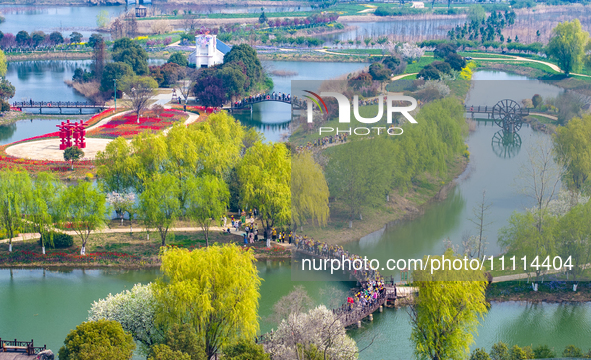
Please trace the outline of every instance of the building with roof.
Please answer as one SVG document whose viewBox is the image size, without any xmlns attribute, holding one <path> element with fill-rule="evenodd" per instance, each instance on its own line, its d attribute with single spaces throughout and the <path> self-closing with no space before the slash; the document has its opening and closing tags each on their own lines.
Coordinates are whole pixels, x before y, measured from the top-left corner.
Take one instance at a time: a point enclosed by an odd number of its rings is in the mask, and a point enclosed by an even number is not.
<svg viewBox="0 0 591 360">
<path fill-rule="evenodd" d="M 138 17 L 146 17 L 147 15 L 147 9 L 146 7 L 142 5 L 138 5 L 135 9 L 135 16 Z"/>
<path fill-rule="evenodd" d="M 188 59 L 189 65 L 198 68 L 210 67 L 218 64 L 222 64 L 223 62 L 224 55 L 231 50 L 230 46 L 217 39 L 216 35 L 204 34 L 196 35 L 196 48 L 194 52 L 190 54 Z"/>
</svg>

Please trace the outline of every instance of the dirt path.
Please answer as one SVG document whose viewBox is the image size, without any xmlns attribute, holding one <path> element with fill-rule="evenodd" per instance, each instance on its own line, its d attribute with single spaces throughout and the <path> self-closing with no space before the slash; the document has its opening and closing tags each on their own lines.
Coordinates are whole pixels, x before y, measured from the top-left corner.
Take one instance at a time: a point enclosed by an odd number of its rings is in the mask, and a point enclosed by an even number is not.
<svg viewBox="0 0 591 360">
<path fill-rule="evenodd" d="M 535 115 L 545 117 L 555 121 L 559 119 L 555 116 L 547 114 L 542 113 L 530 112 L 529 115 Z"/>
</svg>

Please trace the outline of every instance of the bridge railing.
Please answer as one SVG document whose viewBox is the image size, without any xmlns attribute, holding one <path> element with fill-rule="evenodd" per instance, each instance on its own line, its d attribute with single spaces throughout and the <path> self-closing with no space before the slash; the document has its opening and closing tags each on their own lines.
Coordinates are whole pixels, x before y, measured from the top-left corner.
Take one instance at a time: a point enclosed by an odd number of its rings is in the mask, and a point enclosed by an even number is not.
<svg viewBox="0 0 591 360">
<path fill-rule="evenodd" d="M 472 113 L 492 113 L 493 111 L 493 106 L 487 106 L 489 105 L 484 106 L 478 105 L 477 106 L 473 105 L 465 105 L 465 112 Z M 520 108 L 518 112 L 522 115 L 529 115 L 530 109 L 528 108 Z"/>
<path fill-rule="evenodd" d="M 20 341 L 16 339 L 12 340 L 4 340 L 0 337 L 0 350 L 7 351 L 18 351 L 25 352 L 29 355 L 35 355 L 44 350 L 46 350 L 46 344 L 42 347 L 35 347 L 33 339 L 29 342 L 30 341 Z"/>
<path fill-rule="evenodd" d="M 74 108 L 87 107 L 91 108 L 96 107 L 103 107 L 104 103 L 85 101 L 87 102 L 77 101 L 23 101 L 19 102 L 14 102 L 13 105 L 14 107 L 25 108 L 51 107 L 70 107 Z"/>
</svg>

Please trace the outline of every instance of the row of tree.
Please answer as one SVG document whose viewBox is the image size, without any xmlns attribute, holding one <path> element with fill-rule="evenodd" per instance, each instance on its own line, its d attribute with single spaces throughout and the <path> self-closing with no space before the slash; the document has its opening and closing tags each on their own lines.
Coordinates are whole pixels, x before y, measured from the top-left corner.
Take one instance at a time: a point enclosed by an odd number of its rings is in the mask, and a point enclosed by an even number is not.
<svg viewBox="0 0 591 360">
<path fill-rule="evenodd" d="M 63 44 L 79 44 L 83 41 L 83 36 L 81 33 L 74 31 L 66 38 L 61 32 L 55 31 L 48 34 L 42 31 L 35 31 L 29 34 L 26 30 L 21 30 L 15 35 L 11 33 L 4 33 L 0 32 L 0 49 L 9 49 L 18 47 L 28 49 L 34 49 L 40 47 L 51 47 Z M 87 43 L 87 46 L 93 47 L 92 46 Z"/>
<path fill-rule="evenodd" d="M 192 219 L 204 229 L 206 240 L 214 217 L 218 220 L 224 215 L 228 207 L 236 210 L 257 208 L 267 230 L 278 224 L 287 224 L 290 220 L 290 182 L 291 164 L 289 151 L 283 143 L 270 144 L 262 143 L 260 135 L 252 129 L 248 131 L 226 112 L 210 115 L 206 121 L 189 127 L 182 125 L 172 127 L 167 134 L 139 134 L 129 143 L 123 138 L 116 139 L 107 145 L 106 150 L 97 155 L 99 182 L 106 193 L 115 192 L 119 194 L 134 193 L 140 198 L 138 207 L 133 206 L 116 208 L 117 213 L 126 212 L 133 216 L 135 212 L 145 226 L 158 229 L 164 246 L 168 231 L 181 218 Z"/>
<path fill-rule="evenodd" d="M 517 344 L 510 348 L 504 342 L 500 342 L 493 345 L 490 352 L 488 354 L 484 348 L 477 348 L 471 353 L 470 360 L 514 360 L 537 359 L 550 359 L 556 357 L 556 352 L 547 345 L 539 345 L 535 347 L 530 346 L 520 347 Z M 562 358 L 591 358 L 591 350 L 586 354 L 579 348 L 573 345 L 567 345 L 562 353 Z"/>
<path fill-rule="evenodd" d="M 448 38 L 451 40 L 459 40 L 466 39 L 471 41 L 480 39 L 482 43 L 486 41 L 494 41 L 498 38 L 501 43 L 506 41 L 502 31 L 505 27 L 513 25 L 515 20 L 515 12 L 507 10 L 503 13 L 495 11 L 492 11 L 490 15 L 486 17 L 484 10 L 480 5 L 471 6 L 469 16 L 470 22 L 466 22 L 462 27 L 460 24 L 448 31 Z M 507 38 L 507 42 L 510 43 L 512 39 Z M 518 42 L 517 36 L 515 41 Z"/>
<path fill-rule="evenodd" d="M 327 149 L 328 163 L 325 170 L 331 198 L 335 198 L 344 205 L 349 218 L 360 217 L 363 209 L 384 203 L 389 193 L 394 189 L 404 192 L 425 174 L 442 175 L 446 173 L 448 164 L 465 149 L 463 137 L 468 132 L 463 113 L 463 106 L 455 98 L 447 98 L 429 103 L 423 106 L 416 116 L 417 124 L 403 127 L 404 136 L 379 135 L 367 140 L 351 137 L 352 141 Z"/>
</svg>

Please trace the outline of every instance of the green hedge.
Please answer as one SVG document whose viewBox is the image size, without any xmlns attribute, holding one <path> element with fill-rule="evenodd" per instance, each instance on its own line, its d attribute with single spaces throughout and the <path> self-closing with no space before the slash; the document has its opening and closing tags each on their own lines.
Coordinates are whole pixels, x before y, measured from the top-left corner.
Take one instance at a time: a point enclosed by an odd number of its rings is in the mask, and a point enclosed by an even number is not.
<svg viewBox="0 0 591 360">
<path fill-rule="evenodd" d="M 53 232 L 53 246 L 51 239 L 51 233 L 46 234 L 42 235 L 41 239 L 39 241 L 39 245 L 43 246 L 43 242 L 45 243 L 45 247 L 50 248 L 65 248 L 73 246 L 73 238 L 71 235 L 63 233 L 59 233 Z"/>
</svg>

